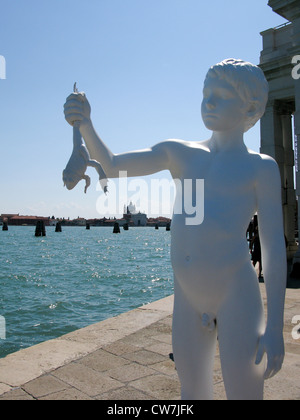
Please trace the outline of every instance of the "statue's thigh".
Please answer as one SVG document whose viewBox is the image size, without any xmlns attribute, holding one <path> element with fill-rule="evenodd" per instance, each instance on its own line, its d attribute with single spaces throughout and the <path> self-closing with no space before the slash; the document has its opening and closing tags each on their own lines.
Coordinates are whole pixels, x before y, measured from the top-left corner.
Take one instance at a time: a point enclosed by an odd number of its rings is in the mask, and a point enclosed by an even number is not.
<svg viewBox="0 0 300 420">
<path fill-rule="evenodd" d="M 179 293 L 175 293 L 175 299 L 173 319 L 173 348 L 175 363 L 181 384 L 183 399 L 213 399 L 213 371 L 216 346 L 216 330 L 210 332 L 207 328 L 203 328 L 201 314 L 193 309 L 193 307 L 187 301 L 184 296 Z"/>
<path fill-rule="evenodd" d="M 264 331 L 264 319 L 263 308 L 260 296 L 257 292 L 256 287 L 243 288 L 237 287 L 237 289 L 232 291 L 219 312 L 217 319 L 218 329 L 218 337 L 222 370 L 227 396 L 230 399 L 263 399 L 263 391 L 265 364 L 263 363 L 258 366 L 255 363 L 257 348 L 259 339 Z"/>
</svg>

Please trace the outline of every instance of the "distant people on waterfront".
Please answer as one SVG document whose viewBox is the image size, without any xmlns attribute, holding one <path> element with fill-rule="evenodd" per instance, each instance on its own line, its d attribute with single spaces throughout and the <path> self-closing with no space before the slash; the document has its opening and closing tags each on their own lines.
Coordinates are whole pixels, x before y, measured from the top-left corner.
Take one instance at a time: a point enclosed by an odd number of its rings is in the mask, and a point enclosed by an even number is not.
<svg viewBox="0 0 300 420">
<path fill-rule="evenodd" d="M 249 250 L 251 255 L 251 259 L 254 267 L 256 267 L 256 264 L 259 263 L 259 273 L 258 277 L 261 278 L 262 276 L 262 265 L 261 246 L 260 242 L 258 224 L 258 219 L 256 214 L 252 219 L 248 227 L 246 235 L 249 243 Z"/>
<path fill-rule="evenodd" d="M 250 243 L 250 249 L 252 262 L 254 267 L 256 267 L 257 262 L 259 265 L 259 273 L 258 277 L 261 278 L 262 276 L 262 265 L 261 248 L 259 235 L 258 226 L 255 227 L 253 238 L 252 236 Z"/>
<path fill-rule="evenodd" d="M 247 239 L 249 242 L 249 249 L 250 247 L 252 238 L 254 237 L 256 227 L 258 226 L 258 222 L 257 215 L 254 215 L 254 216 L 249 224 L 246 234 Z"/>
</svg>

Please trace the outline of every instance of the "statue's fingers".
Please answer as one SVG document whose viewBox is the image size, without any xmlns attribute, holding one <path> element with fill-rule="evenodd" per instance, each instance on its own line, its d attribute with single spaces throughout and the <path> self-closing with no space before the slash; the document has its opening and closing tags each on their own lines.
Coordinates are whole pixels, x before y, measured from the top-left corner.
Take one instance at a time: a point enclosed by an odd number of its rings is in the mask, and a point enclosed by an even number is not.
<svg viewBox="0 0 300 420">
<path fill-rule="evenodd" d="M 268 362 L 267 368 L 264 374 L 264 379 L 266 380 L 272 378 L 276 373 L 275 371 L 273 362 Z"/>
<path fill-rule="evenodd" d="M 71 103 L 66 103 L 64 106 L 64 111 L 65 115 L 78 114 L 83 114 L 83 107 L 77 102 L 78 103 L 69 102 Z"/>
<path fill-rule="evenodd" d="M 81 108 L 75 107 L 71 107 L 69 108 L 65 108 L 64 111 L 65 116 L 68 116 L 76 114 L 78 115 L 82 115 L 83 113 Z"/>
<path fill-rule="evenodd" d="M 78 100 L 79 98 L 79 94 L 77 93 L 73 93 L 71 94 L 67 97 L 66 101 L 74 100 Z"/>
<path fill-rule="evenodd" d="M 85 100 L 86 96 L 84 92 L 74 92 L 67 97 L 67 101 L 70 100 L 78 100 L 82 102 Z"/>
<path fill-rule="evenodd" d="M 255 364 L 258 365 L 262 362 L 263 357 L 265 353 L 265 348 L 263 343 L 262 340 L 261 340 L 258 347 L 256 358 Z"/>
<path fill-rule="evenodd" d="M 73 119 L 73 117 L 77 119 L 78 120 L 82 120 L 83 118 L 82 114 L 83 113 L 72 111 L 65 113 L 65 118 L 68 119 Z"/>
<path fill-rule="evenodd" d="M 269 379 L 273 377 L 281 370 L 283 362 L 283 357 L 279 357 L 274 359 L 269 362 L 265 373 L 264 375 L 264 379 Z"/>
<path fill-rule="evenodd" d="M 83 106 L 80 102 L 76 101 L 67 101 L 64 105 L 64 112 L 69 112 L 71 110 L 75 110 L 77 112 L 83 112 Z"/>
<path fill-rule="evenodd" d="M 68 123 L 72 126 L 73 126 L 75 122 L 80 122 L 84 119 L 83 118 L 81 114 L 75 114 L 77 113 L 73 114 L 65 115 L 65 118 Z"/>
<path fill-rule="evenodd" d="M 86 100 L 86 96 L 84 92 L 78 92 L 77 95 L 78 95 L 78 99 L 82 102 L 84 102 Z"/>
</svg>

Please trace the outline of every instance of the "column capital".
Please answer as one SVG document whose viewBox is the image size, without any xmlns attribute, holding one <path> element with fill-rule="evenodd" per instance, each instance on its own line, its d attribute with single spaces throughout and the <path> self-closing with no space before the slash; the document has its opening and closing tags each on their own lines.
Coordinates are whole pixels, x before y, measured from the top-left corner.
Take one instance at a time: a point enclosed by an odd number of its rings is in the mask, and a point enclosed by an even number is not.
<svg viewBox="0 0 300 420">
<path fill-rule="evenodd" d="M 286 101 L 274 99 L 269 99 L 269 100 L 266 106 L 266 113 L 271 112 L 277 115 L 289 115 L 291 116 L 295 111 L 295 102 L 292 100 Z"/>
</svg>

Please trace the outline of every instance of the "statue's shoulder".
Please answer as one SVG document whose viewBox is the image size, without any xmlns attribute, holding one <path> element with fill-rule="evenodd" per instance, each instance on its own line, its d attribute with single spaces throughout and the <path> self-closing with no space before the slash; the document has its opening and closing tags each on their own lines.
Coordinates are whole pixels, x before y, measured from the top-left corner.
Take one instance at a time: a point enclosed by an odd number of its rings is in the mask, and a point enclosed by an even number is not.
<svg viewBox="0 0 300 420">
<path fill-rule="evenodd" d="M 184 147 L 188 147 L 188 145 L 190 142 L 184 140 L 178 139 L 168 139 L 159 144 L 164 145 L 167 147 L 174 148 Z"/>
<path fill-rule="evenodd" d="M 195 142 L 197 141 L 189 141 L 177 139 L 169 139 L 159 144 L 160 147 L 165 148 L 170 152 L 184 152 L 184 151 L 188 152 L 193 151 L 196 149 L 206 151 L 208 150 L 207 141 Z"/>
<path fill-rule="evenodd" d="M 248 150 L 249 156 L 252 162 L 258 177 L 263 177 L 269 175 L 273 176 L 280 171 L 277 163 L 275 159 L 268 155 L 260 153 L 255 152 L 251 150 Z"/>
</svg>

